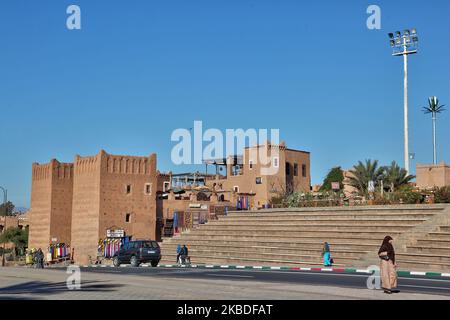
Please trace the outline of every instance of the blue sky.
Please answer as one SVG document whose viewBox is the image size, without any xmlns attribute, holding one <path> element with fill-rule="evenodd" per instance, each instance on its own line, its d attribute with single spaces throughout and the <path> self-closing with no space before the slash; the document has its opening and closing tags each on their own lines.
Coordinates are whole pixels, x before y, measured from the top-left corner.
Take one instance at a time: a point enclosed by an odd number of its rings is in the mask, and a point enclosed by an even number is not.
<svg viewBox="0 0 450 320">
<path fill-rule="evenodd" d="M 146 155 L 157 152 L 159 170 L 184 171 L 191 168 L 176 168 L 170 161 L 172 131 L 177 128 L 191 128 L 194 120 L 203 120 L 205 128 L 278 128 L 288 147 L 311 151 L 313 183 L 320 183 L 329 169 L 338 165 L 348 169 L 359 160 L 371 158 L 387 164 L 394 160 L 403 164 L 403 71 L 401 58 L 392 57 L 387 36 L 388 32 L 416 26 L 420 37 L 420 54 L 410 57 L 410 149 L 417 154 L 415 162 L 428 163 L 432 160 L 431 135 L 431 116 L 422 114 L 420 107 L 427 104 L 427 97 L 436 94 L 444 104 L 450 105 L 450 22 L 450 4 L 447 0 L 421 1 L 340 1 L 210 0 L 144 1 L 92 0 L 50 1 L 2 0 L 0 6 L 0 185 L 8 187 L 10 199 L 18 206 L 29 206 L 32 162 L 48 162 L 51 158 L 71 162 L 76 154 L 91 155 L 104 148 L 108 153 Z M 450 111 L 438 118 L 438 158 L 449 162 Z M 82 12 L 82 30 L 70 31 L 66 28 L 66 8 L 71 4 L 80 5 Z M 378 4 L 382 11 L 382 30 L 370 30 L 366 28 L 367 6 Z"/>
</svg>

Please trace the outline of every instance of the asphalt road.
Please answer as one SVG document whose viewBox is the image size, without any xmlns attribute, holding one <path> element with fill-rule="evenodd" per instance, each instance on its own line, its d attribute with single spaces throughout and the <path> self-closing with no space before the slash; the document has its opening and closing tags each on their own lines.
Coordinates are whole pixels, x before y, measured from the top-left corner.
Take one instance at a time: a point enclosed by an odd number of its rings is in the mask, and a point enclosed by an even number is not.
<svg viewBox="0 0 450 320">
<path fill-rule="evenodd" d="M 243 270 L 235 269 L 208 269 L 168 268 L 134 267 L 118 268 L 108 267 L 104 268 L 86 267 L 81 267 L 81 272 L 115 274 L 140 276 L 144 277 L 165 278 L 193 280 L 197 279 L 208 280 L 247 281 L 294 284 L 337 287 L 359 289 L 367 289 L 367 282 L 370 275 L 359 273 L 338 273 L 306 271 Z M 450 278 L 416 276 L 398 277 L 399 290 L 403 293 L 415 293 L 430 294 L 450 296 Z"/>
</svg>

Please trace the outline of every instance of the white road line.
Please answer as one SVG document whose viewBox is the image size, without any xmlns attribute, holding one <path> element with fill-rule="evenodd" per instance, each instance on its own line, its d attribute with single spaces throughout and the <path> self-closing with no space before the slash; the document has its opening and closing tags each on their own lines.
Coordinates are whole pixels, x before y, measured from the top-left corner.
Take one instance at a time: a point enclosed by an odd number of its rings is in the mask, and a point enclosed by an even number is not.
<svg viewBox="0 0 450 320">
<path fill-rule="evenodd" d="M 236 266 L 237 269 L 245 269 L 245 266 Z"/>
<path fill-rule="evenodd" d="M 271 270 L 281 270 L 281 267 L 271 267 Z"/>
<path fill-rule="evenodd" d="M 253 269 L 262 269 L 262 266 L 253 266 Z"/>
<path fill-rule="evenodd" d="M 229 268 L 229 266 L 227 265 L 221 265 L 220 268 Z"/>
<path fill-rule="evenodd" d="M 252 276 L 236 275 L 217 274 L 205 274 L 209 276 L 221 277 L 225 277 L 242 278 L 255 278 Z"/>
<path fill-rule="evenodd" d="M 425 286 L 406 285 L 399 285 L 399 287 L 403 287 L 420 288 L 428 289 L 439 290 L 443 290 L 450 291 L 450 288 L 435 287 Z"/>
</svg>

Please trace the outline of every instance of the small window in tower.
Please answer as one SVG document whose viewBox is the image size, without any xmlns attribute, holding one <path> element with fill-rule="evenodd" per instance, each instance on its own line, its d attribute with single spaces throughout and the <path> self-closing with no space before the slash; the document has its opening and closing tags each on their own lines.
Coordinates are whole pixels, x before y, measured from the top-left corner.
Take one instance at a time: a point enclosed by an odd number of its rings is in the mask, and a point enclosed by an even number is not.
<svg viewBox="0 0 450 320">
<path fill-rule="evenodd" d="M 131 189 L 132 189 L 131 185 L 127 185 L 126 188 L 126 193 L 129 194 L 131 193 Z"/>
<path fill-rule="evenodd" d="M 145 194 L 147 195 L 151 195 L 152 191 L 152 185 L 151 183 L 147 183 L 146 185 L 145 183 Z"/>
<path fill-rule="evenodd" d="M 131 214 L 129 213 L 126 214 L 126 220 L 125 218 L 127 224 L 128 223 L 129 223 L 131 219 Z"/>
<path fill-rule="evenodd" d="M 253 162 L 251 159 L 249 162 L 249 169 L 252 170 L 253 168 Z"/>
<path fill-rule="evenodd" d="M 303 177 L 307 177 L 306 166 L 305 164 L 302 164 L 302 175 Z"/>
<path fill-rule="evenodd" d="M 294 167 L 293 168 L 294 172 L 294 176 L 298 176 L 298 164 L 296 163 L 294 163 Z"/>
</svg>

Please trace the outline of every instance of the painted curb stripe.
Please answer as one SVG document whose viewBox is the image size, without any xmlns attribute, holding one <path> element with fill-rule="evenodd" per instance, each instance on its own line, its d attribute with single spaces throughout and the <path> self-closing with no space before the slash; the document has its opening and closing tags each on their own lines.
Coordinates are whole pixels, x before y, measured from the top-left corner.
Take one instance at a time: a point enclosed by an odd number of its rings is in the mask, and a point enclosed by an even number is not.
<svg viewBox="0 0 450 320">
<path fill-rule="evenodd" d="M 264 270 L 273 270 L 296 271 L 311 271 L 320 272 L 353 273 L 359 273 L 370 274 L 374 272 L 366 269 L 344 268 L 337 268 L 299 267 L 261 266 L 253 266 L 231 265 L 189 265 L 191 266 L 183 265 L 173 265 L 169 264 L 167 265 L 161 264 L 156 267 L 165 268 L 202 268 L 225 269 L 241 269 Z M 419 271 L 397 271 L 397 276 L 414 276 L 437 277 L 450 277 L 450 273 L 427 272 Z M 114 265 L 84 265 L 80 267 L 87 268 L 107 268 L 105 267 L 115 268 Z M 151 265 L 147 264 L 142 264 L 141 267 L 151 267 Z M 120 265 L 120 267 L 131 267 L 131 265 Z"/>
<path fill-rule="evenodd" d="M 325 268 L 313 267 L 311 268 L 299 267 L 260 266 L 224 265 L 168 265 L 160 264 L 156 267 L 163 268 L 198 268 L 231 269 L 245 269 L 268 270 L 300 271 L 332 272 L 341 273 L 343 272 L 348 273 L 357 273 L 372 274 L 374 270 L 349 268 Z M 419 271 L 397 271 L 397 276 L 413 276 L 436 277 L 443 277 L 448 278 L 450 277 L 450 273 L 429 272 Z M 117 268 L 113 265 L 107 264 L 93 264 L 89 265 L 80 265 L 79 268 Z M 142 264 L 141 267 L 152 267 L 148 264 Z M 120 265 L 120 267 L 131 267 L 131 265 L 127 264 L 125 265 Z M 48 268 L 60 268 L 56 266 L 51 266 Z M 27 268 L 27 266 L 23 266 L 21 267 Z"/>
<path fill-rule="evenodd" d="M 410 272 L 410 275 L 425 276 L 426 274 L 426 272 Z"/>
</svg>

